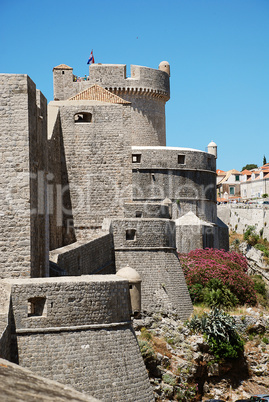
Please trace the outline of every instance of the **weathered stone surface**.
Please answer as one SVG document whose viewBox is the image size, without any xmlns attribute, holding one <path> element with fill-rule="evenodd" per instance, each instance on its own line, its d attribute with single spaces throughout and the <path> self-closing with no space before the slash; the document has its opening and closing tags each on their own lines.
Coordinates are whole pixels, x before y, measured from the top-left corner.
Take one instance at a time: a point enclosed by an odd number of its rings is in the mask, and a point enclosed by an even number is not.
<svg viewBox="0 0 269 402">
<path fill-rule="evenodd" d="M 38 401 L 49 402 L 53 401 L 56 402 L 97 402 L 97 399 L 79 392 L 70 387 L 42 377 L 27 369 L 0 358 L 0 391 L 1 401 L 6 402 L 12 402 L 16 401 L 27 402 L 34 402 Z"/>
</svg>

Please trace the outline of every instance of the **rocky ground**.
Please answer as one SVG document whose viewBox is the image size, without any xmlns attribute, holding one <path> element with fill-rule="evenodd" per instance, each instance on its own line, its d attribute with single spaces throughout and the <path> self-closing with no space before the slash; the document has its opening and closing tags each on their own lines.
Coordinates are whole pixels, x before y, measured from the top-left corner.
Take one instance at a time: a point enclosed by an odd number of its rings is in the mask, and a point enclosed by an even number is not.
<svg viewBox="0 0 269 402">
<path fill-rule="evenodd" d="M 234 316 L 237 330 L 245 342 L 243 358 L 217 363 L 202 335 L 194 334 L 185 323 L 180 321 L 174 316 L 157 314 L 143 317 L 139 320 L 134 320 L 134 328 L 136 332 L 154 391 L 156 401 L 205 401 L 212 398 L 221 399 L 225 401 L 234 401 L 248 397 L 256 393 L 269 393 L 269 308 L 260 306 L 253 308 L 242 307 L 235 312 L 230 314 Z M 269 283 L 269 272 L 261 252 L 243 243 L 238 251 L 242 253 L 248 258 L 249 266 L 249 274 L 260 274 L 268 285 Z"/>
<path fill-rule="evenodd" d="M 156 401 L 169 401 L 174 400 L 185 401 L 204 401 L 211 398 L 221 399 L 227 401 L 235 401 L 240 398 L 245 398 L 255 393 L 264 393 L 269 392 L 269 315 L 256 308 L 248 308 L 241 314 L 235 316 L 237 330 L 245 340 L 245 350 L 243 358 L 216 363 L 202 335 L 196 335 L 182 322 L 171 316 L 154 315 L 134 321 L 134 326 L 154 390 Z M 196 399 L 192 398 L 196 395 Z"/>
</svg>

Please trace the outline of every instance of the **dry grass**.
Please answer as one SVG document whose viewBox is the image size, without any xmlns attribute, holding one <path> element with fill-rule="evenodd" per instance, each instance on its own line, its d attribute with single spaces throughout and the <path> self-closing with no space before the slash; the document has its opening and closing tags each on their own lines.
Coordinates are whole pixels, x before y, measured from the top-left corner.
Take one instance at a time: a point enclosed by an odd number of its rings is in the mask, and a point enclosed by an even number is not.
<svg viewBox="0 0 269 402">
<path fill-rule="evenodd" d="M 151 341 L 152 343 L 153 348 L 156 353 L 161 353 L 159 354 L 165 355 L 170 359 L 172 356 L 171 352 L 168 350 L 166 341 L 162 338 L 158 338 L 154 336 L 153 336 Z"/>
<path fill-rule="evenodd" d="M 250 315 L 252 314 L 246 310 L 250 307 L 247 305 L 243 305 L 245 306 L 239 306 L 230 310 L 227 310 L 227 313 L 231 315 Z M 192 306 L 194 307 L 193 315 L 201 316 L 204 312 L 209 312 L 210 308 L 201 304 L 201 305 Z M 257 312 L 258 312 L 261 317 L 264 314 L 268 314 L 268 308 L 266 308 L 260 305 L 259 305 L 255 307 L 251 307 L 252 311 Z"/>
<path fill-rule="evenodd" d="M 244 241 L 244 237 L 243 234 L 240 234 L 236 232 L 233 231 L 229 233 L 229 244 L 231 245 L 234 241 L 238 239 L 240 243 Z"/>
</svg>

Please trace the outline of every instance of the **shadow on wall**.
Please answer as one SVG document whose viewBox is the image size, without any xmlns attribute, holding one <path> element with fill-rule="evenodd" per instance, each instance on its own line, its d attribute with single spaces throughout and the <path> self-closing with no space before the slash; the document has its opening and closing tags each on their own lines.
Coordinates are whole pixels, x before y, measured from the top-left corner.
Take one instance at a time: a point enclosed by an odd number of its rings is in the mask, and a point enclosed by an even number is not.
<svg viewBox="0 0 269 402">
<path fill-rule="evenodd" d="M 73 226 L 73 222 L 72 205 L 69 186 L 68 172 L 67 170 L 63 138 L 60 117 L 59 113 L 54 127 L 52 136 L 48 143 L 48 162 L 49 178 L 52 181 L 48 183 L 51 191 L 49 191 L 50 235 L 50 250 L 65 246 L 76 242 L 75 230 Z"/>
</svg>

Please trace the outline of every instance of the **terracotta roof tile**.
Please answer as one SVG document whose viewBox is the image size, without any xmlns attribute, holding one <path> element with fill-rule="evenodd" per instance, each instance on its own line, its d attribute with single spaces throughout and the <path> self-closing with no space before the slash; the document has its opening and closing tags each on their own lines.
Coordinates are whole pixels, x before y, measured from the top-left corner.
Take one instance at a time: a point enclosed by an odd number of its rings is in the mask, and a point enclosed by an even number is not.
<svg viewBox="0 0 269 402">
<path fill-rule="evenodd" d="M 69 100 L 92 100 L 111 103 L 118 104 L 131 104 L 131 102 L 129 102 L 116 95 L 96 84 L 95 84 L 90 87 L 74 96 L 68 99 Z"/>
<path fill-rule="evenodd" d="M 55 69 L 58 70 L 58 69 L 62 70 L 64 69 L 69 70 L 73 70 L 73 68 L 68 66 L 65 64 L 61 64 L 53 68 L 54 71 Z"/>
</svg>

